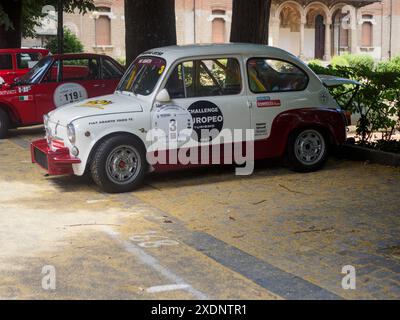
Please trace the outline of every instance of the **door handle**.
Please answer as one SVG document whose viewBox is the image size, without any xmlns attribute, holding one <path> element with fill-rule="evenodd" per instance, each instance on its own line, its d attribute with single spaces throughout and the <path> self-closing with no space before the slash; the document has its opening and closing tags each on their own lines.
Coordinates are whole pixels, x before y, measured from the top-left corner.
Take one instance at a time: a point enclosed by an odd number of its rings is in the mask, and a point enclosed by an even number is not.
<svg viewBox="0 0 400 320">
<path fill-rule="evenodd" d="M 248 108 L 251 109 L 253 104 L 252 103 L 252 102 L 248 100 L 247 103 Z"/>
</svg>

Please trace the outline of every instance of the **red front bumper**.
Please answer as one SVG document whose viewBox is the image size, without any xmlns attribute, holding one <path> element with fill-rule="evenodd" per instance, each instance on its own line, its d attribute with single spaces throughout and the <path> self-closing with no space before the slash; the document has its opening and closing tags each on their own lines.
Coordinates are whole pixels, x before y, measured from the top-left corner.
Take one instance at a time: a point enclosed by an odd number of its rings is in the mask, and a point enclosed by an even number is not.
<svg viewBox="0 0 400 320">
<path fill-rule="evenodd" d="M 82 162 L 78 159 L 70 156 L 68 148 L 62 148 L 52 151 L 49 146 L 46 139 L 41 139 L 31 143 L 31 153 L 32 163 L 36 163 L 44 169 L 47 170 L 49 175 L 62 175 L 73 174 L 72 164 L 76 164 Z"/>
</svg>

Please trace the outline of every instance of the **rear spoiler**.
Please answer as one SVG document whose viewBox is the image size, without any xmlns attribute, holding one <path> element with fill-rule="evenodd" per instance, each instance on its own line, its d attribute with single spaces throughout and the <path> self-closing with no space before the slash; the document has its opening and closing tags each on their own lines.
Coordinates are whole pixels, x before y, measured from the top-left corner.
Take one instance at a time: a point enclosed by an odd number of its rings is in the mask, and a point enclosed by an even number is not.
<svg viewBox="0 0 400 320">
<path fill-rule="evenodd" d="M 332 87 L 349 84 L 352 85 L 361 86 L 362 84 L 354 80 L 343 78 L 338 77 L 329 75 L 317 75 L 326 87 Z"/>
</svg>

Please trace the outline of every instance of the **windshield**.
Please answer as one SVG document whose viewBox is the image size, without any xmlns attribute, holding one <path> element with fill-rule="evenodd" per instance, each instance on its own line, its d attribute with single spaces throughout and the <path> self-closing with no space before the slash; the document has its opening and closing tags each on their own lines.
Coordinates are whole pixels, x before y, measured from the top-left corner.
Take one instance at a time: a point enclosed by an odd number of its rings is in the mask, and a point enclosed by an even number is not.
<svg viewBox="0 0 400 320">
<path fill-rule="evenodd" d="M 39 82 L 39 81 L 42 77 L 42 76 L 46 71 L 52 62 L 53 59 L 51 57 L 48 57 L 41 59 L 29 72 L 19 78 L 18 78 L 16 82 L 20 84 L 31 84 Z"/>
<path fill-rule="evenodd" d="M 160 58 L 154 57 L 141 57 L 133 62 L 117 89 L 119 91 L 131 92 L 135 94 L 144 95 L 150 95 L 153 91 L 157 83 L 164 71 L 166 66 L 165 60 Z"/>
</svg>

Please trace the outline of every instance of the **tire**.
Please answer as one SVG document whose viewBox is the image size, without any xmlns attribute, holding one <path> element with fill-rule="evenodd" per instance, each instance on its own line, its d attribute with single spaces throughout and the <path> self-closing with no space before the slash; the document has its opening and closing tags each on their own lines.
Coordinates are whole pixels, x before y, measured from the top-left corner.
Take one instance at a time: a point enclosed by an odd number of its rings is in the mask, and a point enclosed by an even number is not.
<svg viewBox="0 0 400 320">
<path fill-rule="evenodd" d="M 94 181 L 103 191 L 110 193 L 120 193 L 132 191 L 138 187 L 142 182 L 147 170 L 146 150 L 141 141 L 137 138 L 131 137 L 127 135 L 112 136 L 100 144 L 95 151 L 94 155 L 90 164 L 90 170 Z"/>
<path fill-rule="evenodd" d="M 7 137 L 10 123 L 9 118 L 6 112 L 5 111 L 0 109 L 0 139 L 3 139 Z"/>
<path fill-rule="evenodd" d="M 289 136 L 286 155 L 286 159 L 290 168 L 294 171 L 299 172 L 312 172 L 321 168 L 325 163 L 328 157 L 329 146 L 329 142 L 325 135 L 319 130 L 310 128 L 297 131 Z"/>
</svg>

